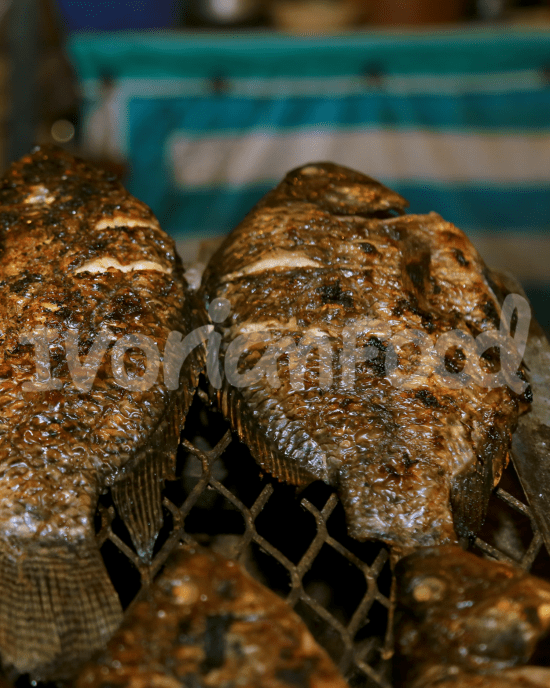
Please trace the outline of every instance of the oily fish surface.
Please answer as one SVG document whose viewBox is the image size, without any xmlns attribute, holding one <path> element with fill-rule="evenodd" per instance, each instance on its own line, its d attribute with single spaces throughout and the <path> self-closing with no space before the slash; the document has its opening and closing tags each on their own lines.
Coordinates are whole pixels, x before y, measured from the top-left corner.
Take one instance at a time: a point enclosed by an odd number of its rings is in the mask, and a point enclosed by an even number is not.
<svg viewBox="0 0 550 688">
<path fill-rule="evenodd" d="M 236 686 L 253 686 L 259 688 L 343 688 L 347 685 L 326 653 L 315 641 L 302 620 L 275 594 L 251 578 L 241 566 L 209 551 L 184 547 L 177 549 L 152 587 L 133 607 L 122 626 L 109 643 L 105 651 L 82 669 L 75 683 L 75 688 L 102 688 L 106 686 L 132 688 L 193 686 L 197 688 L 232 688 Z"/>
<path fill-rule="evenodd" d="M 488 686 L 497 685 L 500 678 L 503 686 L 520 684 L 521 671 L 514 673 L 512 668 L 529 662 L 541 638 L 550 630 L 550 584 L 508 564 L 478 557 L 455 546 L 445 546 L 422 549 L 400 561 L 396 568 L 396 632 L 397 670 L 406 685 L 418 688 L 449 679 L 449 685 L 485 685 L 477 679 L 468 681 L 467 673 L 483 674 Z M 528 669 L 525 673 L 526 686 L 530 674 Z M 537 672 L 533 671 L 532 678 L 534 684 Z"/>
<path fill-rule="evenodd" d="M 225 241 L 211 261 L 202 279 L 202 299 L 206 306 L 227 298 L 232 312 L 218 327 L 223 337 L 222 356 L 236 337 L 269 335 L 274 340 L 299 344 L 304 336 L 321 337 L 329 357 L 332 380 L 322 386 L 320 356 L 314 349 L 306 364 L 285 354 L 278 359 L 278 389 L 265 376 L 247 385 L 232 384 L 226 379 L 216 394 L 221 407 L 261 465 L 277 477 L 301 485 L 320 478 L 336 487 L 345 507 L 350 534 L 360 539 L 380 538 L 401 551 L 453 541 L 478 529 L 482 521 L 489 495 L 507 461 L 511 435 L 522 400 L 506 386 L 490 390 L 472 382 L 456 390 L 446 385 L 434 371 L 441 360 L 432 352 L 440 336 L 456 328 L 471 336 L 499 327 L 500 305 L 480 256 L 463 233 L 438 215 L 403 215 L 406 201 L 370 178 L 336 164 L 312 164 L 289 173 L 277 188 L 267 194 Z M 346 328 L 357 328 L 356 346 L 369 351 L 367 360 L 357 360 L 351 380 L 346 362 Z M 253 369 L 269 347 L 251 339 L 236 368 L 240 373 Z M 397 356 L 395 369 L 388 374 L 387 351 L 390 338 Z M 461 370 L 460 352 L 451 351 L 450 372 Z M 410 341 L 413 329 L 420 332 L 422 348 Z M 301 389 L 292 381 L 297 372 L 303 375 Z"/>
<path fill-rule="evenodd" d="M 132 470 L 142 471 L 141 459 L 155 460 L 151 447 L 163 444 L 166 453 L 174 455 L 179 431 L 194 383 L 190 373 L 177 391 L 169 391 L 156 374 L 147 389 L 126 389 L 116 381 L 106 346 L 125 335 L 145 336 L 162 355 L 169 332 L 189 330 L 181 268 L 172 241 L 160 228 L 149 208 L 129 195 L 115 179 L 60 150 L 39 148 L 11 167 L 0 186 L 0 508 L 0 654 L 5 665 L 40 676 L 54 675 L 103 644 L 120 620 L 120 604 L 105 571 L 94 537 L 94 515 L 99 494 L 116 481 L 128 484 Z M 39 371 L 35 362 L 36 348 L 23 337 L 37 331 L 47 332 L 53 389 L 35 384 Z M 71 375 L 67 361 L 71 343 L 79 364 L 99 346 L 97 377 L 88 378 L 85 369 Z M 147 373 L 147 350 L 131 349 L 123 360 L 128 380 Z M 130 530 L 135 534 L 140 500 L 125 507 Z M 163 476 L 149 470 L 150 480 L 159 481 Z"/>
</svg>

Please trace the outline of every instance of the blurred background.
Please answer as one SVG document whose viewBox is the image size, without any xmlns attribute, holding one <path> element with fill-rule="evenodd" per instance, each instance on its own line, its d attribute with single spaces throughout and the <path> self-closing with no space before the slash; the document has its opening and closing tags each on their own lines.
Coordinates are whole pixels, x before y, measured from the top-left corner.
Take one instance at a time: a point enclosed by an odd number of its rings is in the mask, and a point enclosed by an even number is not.
<svg viewBox="0 0 550 688">
<path fill-rule="evenodd" d="M 524 283 L 541 323 L 550 330 L 550 1 L 544 0 L 190 0 L 0 0 L 2 55 L 0 63 L 0 161 L 3 168 L 28 150 L 34 142 L 55 142 L 99 162 L 119 174 L 130 191 L 150 205 L 166 230 L 174 236 L 185 261 L 200 260 L 205 243 L 225 234 L 287 170 L 310 161 L 331 160 L 361 170 L 401 192 L 411 202 L 411 212 L 436 211 L 468 233 L 490 266 L 511 271 Z"/>
</svg>

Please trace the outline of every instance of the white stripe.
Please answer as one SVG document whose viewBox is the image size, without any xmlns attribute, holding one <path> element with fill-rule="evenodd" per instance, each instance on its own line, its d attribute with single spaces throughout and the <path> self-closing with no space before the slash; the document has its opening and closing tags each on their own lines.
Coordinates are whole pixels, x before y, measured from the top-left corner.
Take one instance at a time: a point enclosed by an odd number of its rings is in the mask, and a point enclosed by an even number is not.
<svg viewBox="0 0 550 688">
<path fill-rule="evenodd" d="M 74 274 L 86 272 L 93 274 L 108 272 L 109 268 L 113 268 L 119 271 L 125 272 L 140 271 L 148 271 L 146 270 L 161 272 L 166 274 L 170 274 L 171 270 L 154 261 L 141 260 L 123 265 L 115 258 L 109 256 L 105 256 L 93 260 L 86 263 L 76 270 Z"/>
<path fill-rule="evenodd" d="M 225 83 L 227 96 L 273 99 L 297 96 L 329 96 L 333 99 L 354 95 L 385 94 L 406 97 L 423 94 L 462 96 L 469 93 L 486 94 L 539 91 L 547 89 L 547 79 L 542 70 L 529 69 L 477 74 L 447 74 L 378 75 L 370 76 L 354 75 L 328 78 L 324 77 L 308 78 L 267 78 L 263 77 L 228 79 Z M 125 155 L 128 149 L 128 103 L 132 98 L 149 99 L 184 97 L 211 97 L 213 93 L 212 78 L 120 78 L 114 87 L 113 101 L 120 130 L 115 133 L 118 140 L 119 155 Z M 82 85 L 86 98 L 95 104 L 101 99 L 102 84 L 100 79 L 86 79 Z"/>
<path fill-rule="evenodd" d="M 296 252 L 280 250 L 281 251 L 274 251 L 264 258 L 246 267 L 239 271 L 225 275 L 225 280 L 230 281 L 247 275 L 260 273 L 279 269 L 286 270 L 290 270 L 302 267 L 310 267 L 319 268 L 323 267 L 322 262 L 313 261 L 303 254 Z"/>
<path fill-rule="evenodd" d="M 337 97 L 381 93 L 408 96 L 416 94 L 453 95 L 463 95 L 469 93 L 485 93 L 490 94 L 547 89 L 547 82 L 541 70 L 530 69 L 472 74 L 383 74 L 365 75 L 355 74 L 338 77 L 272 78 L 259 75 L 254 78 L 228 78 L 224 83 L 228 96 L 267 98 L 291 96 L 324 96 Z M 158 98 L 167 97 L 212 95 L 212 79 L 195 77 L 191 78 L 122 78 L 116 83 L 123 97 Z M 91 100 L 97 100 L 101 89 L 101 82 L 97 79 L 87 79 L 83 85 L 86 97 Z"/>
<path fill-rule="evenodd" d="M 397 179 L 420 179 L 467 183 L 486 181 L 517 183 L 550 182 L 550 134 L 510 135 L 472 135 L 447 132 L 431 132 L 419 130 L 395 131 L 365 129 L 341 131 L 305 130 L 274 135 L 266 131 L 232 138 L 214 137 L 196 140 L 183 132 L 175 133 L 167 143 L 175 181 L 182 188 L 213 186 L 241 186 L 281 179 L 289 169 L 311 162 L 329 160 L 362 171 L 376 178 Z"/>
</svg>

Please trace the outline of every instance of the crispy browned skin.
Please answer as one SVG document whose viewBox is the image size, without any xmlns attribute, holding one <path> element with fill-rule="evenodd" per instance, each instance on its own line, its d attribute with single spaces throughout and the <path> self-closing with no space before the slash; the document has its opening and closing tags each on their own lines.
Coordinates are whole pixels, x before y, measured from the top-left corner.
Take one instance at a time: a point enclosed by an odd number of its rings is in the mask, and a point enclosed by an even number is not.
<svg viewBox="0 0 550 688">
<path fill-rule="evenodd" d="M 213 553 L 183 547 L 178 550 L 151 589 L 131 610 L 120 629 L 97 660 L 84 667 L 75 683 L 75 688 L 149 688 L 153 686 L 176 688 L 181 686 L 231 688 L 238 685 L 259 688 L 345 688 L 346 684 L 325 652 L 318 646 L 302 621 L 279 597 L 252 579 L 238 564 Z"/>
<path fill-rule="evenodd" d="M 397 599 L 396 647 L 400 657 L 396 666 L 404 671 L 404 684 L 409 687 L 412 679 L 419 680 L 418 685 L 431 685 L 427 678 L 433 681 L 451 676 L 459 671 L 468 672 L 494 673 L 527 662 L 533 653 L 537 643 L 550 627 L 550 584 L 507 564 L 480 558 L 455 546 L 423 549 L 401 560 L 396 567 Z"/>
<path fill-rule="evenodd" d="M 494 674 L 472 674 L 460 673 L 453 677 L 444 680 L 424 681 L 407 686 L 407 688 L 547 688 L 550 684 L 550 669 L 532 666 L 510 669 Z"/>
<path fill-rule="evenodd" d="M 202 280 L 202 299 L 206 306 L 218 297 L 230 300 L 232 316 L 223 323 L 223 351 L 237 335 L 257 330 L 270 332 L 274 340 L 289 336 L 296 344 L 306 334 L 328 334 L 333 352 L 333 383 L 327 391 L 320 388 L 315 354 L 309 358 L 303 390 L 290 388 L 289 358 L 279 360 L 280 389 L 273 389 L 265 379 L 240 389 L 225 383 L 217 395 L 220 406 L 259 463 L 276 477 L 303 485 L 319 478 L 336 487 L 346 510 L 350 534 L 359 539 L 382 539 L 403 553 L 420 546 L 452 542 L 477 530 L 483 520 L 489 495 L 508 459 L 510 438 L 518 416 L 518 398 L 506 387 L 489 391 L 470 383 L 463 389 L 450 389 L 434 377 L 415 377 L 406 386 L 394 385 L 385 369 L 387 340 L 417 328 L 433 345 L 441 334 L 456 328 L 472 335 L 498 327 L 500 307 L 481 258 L 462 232 L 436 214 L 403 216 L 406 200 L 377 182 L 357 172 L 329 163 L 318 163 L 290 172 L 275 190 L 267 194 L 229 236 L 211 260 Z M 344 390 L 342 371 L 343 329 L 355 323 L 361 332 L 356 346 L 368 348 L 371 360 L 357 364 L 355 386 Z M 417 349 L 406 342 L 398 351 L 397 377 L 419 371 Z M 252 369 L 264 349 L 256 344 L 241 358 L 241 370 Z M 369 320 L 370 330 L 361 324 Z"/>
<path fill-rule="evenodd" d="M 180 389 L 169 392 L 159 378 L 148 391 L 131 391 L 116 384 L 109 355 L 104 356 L 91 391 L 80 392 L 70 380 L 63 341 L 69 329 L 79 328 L 79 356 L 86 355 L 105 324 L 117 338 L 129 334 L 147 335 L 158 346 L 161 357 L 170 330 L 189 331 L 184 310 L 186 299 L 181 266 L 171 239 L 161 230 L 148 207 L 130 196 L 119 183 L 101 171 L 56 149 L 39 149 L 11 167 L 0 186 L 0 528 L 0 653 L 3 664 L 37 676 L 56 676 L 74 667 L 74 662 L 104 644 L 121 619 L 120 603 L 106 573 L 94 536 L 94 515 L 99 494 L 114 483 L 114 497 L 143 558 L 149 556 L 161 520 L 160 483 L 171 471 L 183 419 L 195 385 L 191 371 L 183 371 Z M 52 375 L 60 381 L 60 389 L 25 393 L 21 386 L 35 377 L 33 346 L 21 344 L 21 335 L 40 325 L 50 328 L 58 338 L 51 346 Z M 127 359 L 127 374 L 139 376 L 144 372 L 144 353 L 135 350 Z M 100 258 L 116 259 L 119 265 L 94 272 Z M 120 269 L 137 261 L 150 261 L 126 272 Z"/>
</svg>

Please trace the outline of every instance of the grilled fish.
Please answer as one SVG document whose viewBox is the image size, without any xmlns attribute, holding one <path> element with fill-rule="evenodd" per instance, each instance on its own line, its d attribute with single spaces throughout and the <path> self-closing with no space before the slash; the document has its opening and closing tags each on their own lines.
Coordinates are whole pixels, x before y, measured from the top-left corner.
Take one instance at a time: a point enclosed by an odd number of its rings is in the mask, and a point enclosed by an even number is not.
<svg viewBox="0 0 550 688">
<path fill-rule="evenodd" d="M 127 193 L 115 179 L 60 150 L 41 147 L 10 167 L 0 186 L 0 498 L 0 655 L 4 666 L 39 677 L 58 676 L 73 669 L 76 662 L 104 644 L 121 620 L 120 602 L 106 572 L 95 538 L 94 517 L 99 496 L 112 485 L 114 499 L 142 558 L 148 559 L 162 519 L 160 491 L 162 480 L 172 474 L 180 429 L 197 380 L 191 355 L 175 380 L 176 346 L 163 366 L 171 365 L 172 384 L 167 386 L 157 372 L 166 341 L 189 332 L 183 271 L 172 241 L 160 228 L 150 209 Z"/>
<path fill-rule="evenodd" d="M 251 578 L 237 563 L 210 552 L 202 551 L 185 546 L 176 551 L 159 578 L 134 606 L 104 652 L 83 668 L 75 682 L 75 688 L 102 688 L 106 686 L 132 688 L 154 687 L 177 688 L 182 686 L 228 688 L 240 685 L 270 688 L 346 688 L 346 683 L 324 651 L 318 646 L 302 621 L 280 598 Z"/>
<path fill-rule="evenodd" d="M 420 685 L 429 684 L 437 678 L 451 677 L 459 672 L 492 674 L 529 661 L 539 640 L 550 630 L 550 584 L 508 564 L 482 559 L 455 546 L 424 548 L 400 560 L 396 567 L 397 601 L 396 645 L 400 660 L 395 666 L 409 668 L 401 678 L 407 687 L 418 679 Z"/>
<path fill-rule="evenodd" d="M 508 460 L 510 441 L 519 414 L 528 408 L 530 388 L 513 384 L 487 389 L 476 382 L 477 377 L 498 368 L 490 350 L 483 360 L 459 343 L 499 327 L 501 307 L 489 273 L 474 247 L 460 230 L 437 215 L 405 215 L 406 199 L 363 174 L 327 162 L 295 169 L 254 207 L 214 254 L 203 276 L 200 297 L 218 330 L 209 339 L 208 374 L 218 404 L 260 465 L 275 477 L 302 486 L 319 479 L 335 486 L 345 507 L 350 535 L 359 539 L 381 539 L 403 554 L 417 547 L 454 542 L 477 531 L 483 520 L 489 495 Z"/>
<path fill-rule="evenodd" d="M 460 673 L 450 678 L 441 681 L 439 680 L 417 683 L 406 688 L 546 688 L 550 683 L 550 669 L 536 666 L 527 666 L 502 671 L 495 674 L 476 674 Z"/>
</svg>

